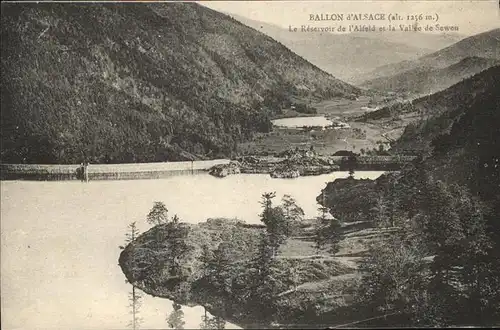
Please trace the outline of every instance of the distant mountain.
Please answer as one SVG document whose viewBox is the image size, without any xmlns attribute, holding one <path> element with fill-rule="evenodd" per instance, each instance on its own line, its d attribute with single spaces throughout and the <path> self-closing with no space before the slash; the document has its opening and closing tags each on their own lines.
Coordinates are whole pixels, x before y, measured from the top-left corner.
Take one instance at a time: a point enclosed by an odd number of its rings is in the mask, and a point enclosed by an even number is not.
<svg viewBox="0 0 500 330">
<path fill-rule="evenodd" d="M 447 67 L 469 57 L 477 57 L 493 59 L 500 59 L 500 29 L 496 29 L 478 34 L 464 39 L 456 43 L 445 48 L 412 61 L 404 61 L 394 64 L 384 65 L 364 75 L 364 81 L 358 85 L 369 84 L 372 80 L 384 77 L 389 77 L 401 74 L 410 70 L 421 68 L 429 68 L 438 69 Z M 358 78 L 359 83 L 362 79 Z"/>
<path fill-rule="evenodd" d="M 360 36 L 380 39 L 399 44 L 404 44 L 408 46 L 435 51 L 445 48 L 467 37 L 467 36 L 452 32 L 450 33 L 413 33 L 393 31 L 391 33 L 374 31 L 376 32 L 364 33 L 352 33 L 353 36 Z"/>
<path fill-rule="evenodd" d="M 194 3 L 118 4 L 58 4 L 49 2 L 36 4 L 2 4 L 1 37 L 1 61 L 2 75 L 1 98 L 1 162 L 52 163 L 76 163 L 85 158 L 95 163 L 160 161 L 227 156 L 234 150 L 238 142 L 250 138 L 254 132 L 269 130 L 269 118 L 276 109 L 273 105 L 290 98 L 317 100 L 334 97 L 354 97 L 360 93 L 358 89 L 329 75 L 267 36 L 225 15 Z"/>
<path fill-rule="evenodd" d="M 359 76 L 380 66 L 405 60 L 416 59 L 421 56 L 432 52 L 440 48 L 430 48 L 423 46 L 425 42 L 419 42 L 421 47 L 411 45 L 411 38 L 406 38 L 405 42 L 396 42 L 397 37 L 391 38 L 379 33 L 364 33 L 339 34 L 331 33 L 291 32 L 284 28 L 271 24 L 253 20 L 241 16 L 229 14 L 233 17 L 244 24 L 268 35 L 293 51 L 324 70 L 346 81 L 352 81 L 354 77 Z M 430 44 L 446 44 L 445 41 L 438 41 Z M 433 39 L 432 36 L 424 38 Z"/>
<path fill-rule="evenodd" d="M 365 82 L 361 87 L 381 91 L 391 91 L 401 93 L 420 94 L 431 94 L 444 89 L 464 79 L 474 75 L 490 67 L 500 64 L 500 59 L 490 59 L 478 57 L 466 57 L 459 62 L 442 69 L 437 69 L 427 66 L 419 67 L 388 77 L 382 77 Z"/>
</svg>

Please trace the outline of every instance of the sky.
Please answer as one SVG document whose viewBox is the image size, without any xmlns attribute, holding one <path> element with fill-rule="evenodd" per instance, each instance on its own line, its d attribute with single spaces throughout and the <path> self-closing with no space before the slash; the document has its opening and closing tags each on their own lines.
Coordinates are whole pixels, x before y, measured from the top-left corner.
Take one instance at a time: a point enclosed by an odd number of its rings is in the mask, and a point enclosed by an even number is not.
<svg viewBox="0 0 500 330">
<path fill-rule="evenodd" d="M 421 1 L 395 0 L 375 0 L 369 1 L 361 0 L 341 1 L 343 0 L 323 1 L 303 0 L 301 1 L 200 1 L 201 4 L 215 10 L 242 16 L 255 20 L 274 24 L 286 28 L 292 25 L 309 24 L 313 26 L 319 26 L 331 23 L 332 22 L 309 22 L 309 15 L 325 13 L 330 14 L 337 14 L 344 13 L 345 17 L 349 13 L 387 13 L 438 15 L 438 21 L 431 24 L 459 26 L 458 34 L 471 35 L 500 27 L 500 12 L 498 0 L 481 0 L 471 1 L 451 0 L 439 1 L 435 0 Z"/>
</svg>

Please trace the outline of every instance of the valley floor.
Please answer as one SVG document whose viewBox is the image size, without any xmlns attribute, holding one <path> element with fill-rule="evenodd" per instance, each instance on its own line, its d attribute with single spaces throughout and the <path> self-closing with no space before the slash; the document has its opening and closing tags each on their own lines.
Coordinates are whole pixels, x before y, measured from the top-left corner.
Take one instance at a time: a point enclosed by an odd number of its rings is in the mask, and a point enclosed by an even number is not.
<svg viewBox="0 0 500 330">
<path fill-rule="evenodd" d="M 360 153 L 379 148 L 382 144 L 386 150 L 390 147 L 390 143 L 398 138 L 403 133 L 404 127 L 414 118 L 402 118 L 398 120 L 373 121 L 363 122 L 357 121 L 358 117 L 366 113 L 370 101 L 369 97 L 365 96 L 355 100 L 338 99 L 321 102 L 311 105 L 317 109 L 317 115 L 341 121 L 347 123 L 350 127 L 341 129 L 305 130 L 275 127 L 271 133 L 258 133 L 253 140 L 242 143 L 238 146 L 238 153 L 242 155 L 257 155 L 274 154 L 297 148 L 302 149 L 312 149 L 320 155 L 330 155 L 341 150 L 345 150 Z M 298 114 L 290 111 L 289 116 L 298 116 Z"/>
</svg>

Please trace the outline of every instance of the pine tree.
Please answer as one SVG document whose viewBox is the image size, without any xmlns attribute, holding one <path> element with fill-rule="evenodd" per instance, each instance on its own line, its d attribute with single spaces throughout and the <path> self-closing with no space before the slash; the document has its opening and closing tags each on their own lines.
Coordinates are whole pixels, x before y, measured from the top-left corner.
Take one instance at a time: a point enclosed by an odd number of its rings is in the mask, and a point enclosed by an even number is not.
<svg viewBox="0 0 500 330">
<path fill-rule="evenodd" d="M 182 273 L 182 265 L 180 261 L 182 258 L 190 249 L 186 242 L 186 238 L 188 237 L 189 233 L 189 227 L 179 223 L 179 219 L 176 215 L 172 220 L 166 224 L 166 229 L 161 231 L 159 228 L 156 228 L 157 234 L 161 234 L 163 236 L 158 239 L 166 243 L 163 247 L 168 253 L 168 257 L 171 266 L 170 270 L 172 275 L 177 276 Z"/>
<path fill-rule="evenodd" d="M 204 245 L 202 250 L 202 254 L 200 255 L 199 260 L 202 264 L 201 268 L 203 273 L 203 276 L 207 277 L 211 276 L 211 275 L 215 269 L 214 262 L 214 256 L 212 252 L 209 248 L 208 246 Z"/>
<path fill-rule="evenodd" d="M 389 219 L 390 217 L 386 199 L 383 194 L 376 199 L 375 205 L 371 210 L 372 213 L 373 211 L 373 219 L 377 226 L 381 227 L 385 227 L 389 226 Z"/>
<path fill-rule="evenodd" d="M 257 274 L 252 279 L 249 301 L 249 308 L 257 311 L 261 320 L 264 321 L 268 321 L 275 315 L 276 309 L 276 296 L 278 288 L 276 276 L 273 276 L 274 263 L 276 262 L 273 257 L 273 248 L 271 247 L 269 235 L 266 232 L 261 233 L 258 253 L 254 261 Z"/>
<path fill-rule="evenodd" d="M 257 269 L 260 274 L 268 273 L 271 262 L 273 258 L 273 249 L 272 249 L 269 237 L 266 232 L 262 232 L 260 237 L 257 260 Z"/>
<path fill-rule="evenodd" d="M 315 238 L 316 248 L 318 251 L 322 249 L 326 245 L 328 238 L 328 236 L 326 230 L 328 223 L 327 215 L 328 213 L 328 208 L 326 207 L 319 207 L 318 210 L 320 212 L 320 216 L 317 217 L 317 222 L 315 232 Z"/>
<path fill-rule="evenodd" d="M 403 240 L 398 237 L 393 237 L 388 242 L 375 244 L 371 250 L 370 254 L 361 265 L 360 269 L 363 274 L 362 282 L 358 290 L 357 300 L 359 304 L 373 310 L 376 314 L 383 313 L 399 312 L 409 314 L 414 313 L 414 308 L 422 308 L 424 303 L 423 290 L 426 284 L 425 276 L 421 273 L 424 266 L 423 260 L 424 256 L 421 247 L 417 244 L 408 244 Z"/>
<path fill-rule="evenodd" d="M 338 243 L 340 242 L 341 236 L 340 231 L 341 227 L 340 222 L 329 213 L 329 208 L 320 206 L 318 210 L 321 214 L 316 219 L 317 221 L 315 231 L 315 238 L 316 248 L 319 253 L 319 250 L 323 249 L 326 244 L 330 244 L 330 253 L 336 253 L 339 248 Z"/>
<path fill-rule="evenodd" d="M 262 199 L 260 203 L 263 207 L 265 212 L 272 208 L 272 199 L 276 197 L 276 192 L 272 192 L 270 193 L 265 193 L 263 194 L 261 199 Z"/>
<path fill-rule="evenodd" d="M 303 219 L 304 213 L 303 209 L 297 205 L 296 201 L 292 196 L 285 194 L 282 199 L 282 206 L 285 212 L 286 217 L 291 221 L 299 221 Z"/>
<path fill-rule="evenodd" d="M 152 225 L 155 226 L 163 224 L 167 222 L 168 220 L 168 210 L 163 202 L 157 202 L 159 201 L 155 202 L 153 207 L 150 211 L 147 216 L 147 222 Z"/>
<path fill-rule="evenodd" d="M 139 235 L 140 233 L 136 226 L 136 222 L 132 222 L 127 226 L 128 228 L 128 230 L 125 235 L 125 241 L 128 245 L 129 244 L 135 241 Z M 122 246 L 120 246 L 118 247 L 122 250 L 126 247 Z"/>
<path fill-rule="evenodd" d="M 272 207 L 272 199 L 277 195 L 274 193 L 266 193 L 262 195 L 262 199 L 261 204 L 264 208 L 261 216 L 261 220 L 266 226 L 266 230 L 268 235 L 270 247 L 272 248 L 272 253 L 273 257 L 276 255 L 281 244 L 285 243 L 288 233 L 288 228 L 286 218 L 283 209 L 280 207 Z"/>
<path fill-rule="evenodd" d="M 297 205 L 296 200 L 292 196 L 288 195 L 284 195 L 282 202 L 282 207 L 287 223 L 288 230 L 287 231 L 287 235 L 291 235 L 294 231 L 294 230 L 300 223 L 302 221 L 305 214 L 302 208 Z"/>
<path fill-rule="evenodd" d="M 137 229 L 136 222 L 132 222 L 132 223 L 128 225 L 128 227 L 129 231 L 126 234 L 126 243 L 130 243 L 135 241 L 135 240 L 139 235 L 139 230 Z"/>
<path fill-rule="evenodd" d="M 218 247 L 214 252 L 212 261 L 213 265 L 213 285 L 221 295 L 225 296 L 231 292 L 231 285 L 229 272 L 230 266 L 233 262 L 230 253 L 231 253 L 228 242 L 221 242 Z"/>
</svg>

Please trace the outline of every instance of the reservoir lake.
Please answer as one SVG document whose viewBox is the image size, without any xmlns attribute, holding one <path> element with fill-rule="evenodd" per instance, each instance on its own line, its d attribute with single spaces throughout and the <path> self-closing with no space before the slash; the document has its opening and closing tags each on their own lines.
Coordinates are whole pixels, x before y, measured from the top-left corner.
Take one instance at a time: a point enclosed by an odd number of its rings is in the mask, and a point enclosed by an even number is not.
<svg viewBox="0 0 500 330">
<path fill-rule="evenodd" d="M 272 124 L 275 126 L 285 128 L 301 128 L 305 126 L 312 126 L 325 127 L 329 126 L 333 124 L 333 122 L 327 118 L 323 116 L 316 116 L 312 117 L 296 117 L 284 118 L 272 120 Z"/>
<path fill-rule="evenodd" d="M 235 175 L 220 179 L 204 173 L 186 176 L 175 176 L 157 180 L 91 181 L 85 184 L 78 181 L 1 181 L 1 328 L 6 330 L 25 329 L 126 329 L 131 318 L 127 295 L 131 290 L 118 264 L 119 246 L 125 245 L 126 226 L 135 220 L 141 233 L 150 228 L 144 219 L 156 200 L 165 202 L 171 216 L 177 214 L 183 222 L 196 223 L 215 217 L 239 218 L 249 223 L 259 223 L 260 198 L 263 193 L 276 191 L 275 203 L 279 202 L 284 194 L 290 194 L 304 210 L 307 218 L 317 216 L 317 205 L 315 199 L 329 181 L 348 176 L 348 172 L 335 172 L 327 175 L 301 177 L 294 179 L 275 179 L 263 174 Z M 166 317 L 172 310 L 172 301 L 143 294 L 139 317 L 143 319 L 141 329 L 168 329 Z M 198 307 L 183 307 L 185 328 L 198 328 L 205 309 Z M 356 172 L 355 177 L 375 179 L 384 172 L 363 172 Z M 225 328 L 239 328 L 228 323 Z"/>
</svg>

